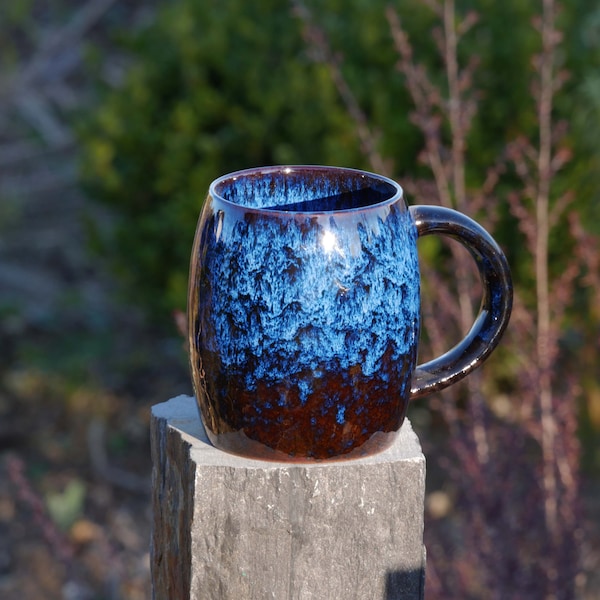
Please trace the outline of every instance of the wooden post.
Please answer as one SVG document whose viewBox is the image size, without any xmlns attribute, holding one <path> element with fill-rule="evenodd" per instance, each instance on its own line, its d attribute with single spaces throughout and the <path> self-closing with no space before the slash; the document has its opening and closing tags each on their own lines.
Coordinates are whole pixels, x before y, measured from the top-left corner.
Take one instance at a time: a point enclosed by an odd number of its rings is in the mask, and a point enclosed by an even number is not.
<svg viewBox="0 0 600 600">
<path fill-rule="evenodd" d="M 425 557 L 423 542 L 423 523 L 425 480 L 425 460 L 418 440 L 407 420 L 393 446 L 379 455 L 351 461 L 306 464 L 272 463 L 237 457 L 215 449 L 208 441 L 193 398 L 182 395 L 152 408 L 153 507 L 154 513 L 151 559 L 154 600 L 395 600 L 423 600 Z"/>
</svg>

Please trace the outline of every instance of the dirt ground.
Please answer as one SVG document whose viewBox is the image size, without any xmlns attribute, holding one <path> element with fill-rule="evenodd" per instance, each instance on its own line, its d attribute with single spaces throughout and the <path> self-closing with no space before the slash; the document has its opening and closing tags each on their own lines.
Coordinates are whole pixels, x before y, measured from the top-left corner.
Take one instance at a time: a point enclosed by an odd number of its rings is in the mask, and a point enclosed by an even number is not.
<svg viewBox="0 0 600 600">
<path fill-rule="evenodd" d="M 191 389 L 180 340 L 152 336 L 132 310 L 115 301 L 115 285 L 88 252 L 83 217 L 104 220 L 108 217 L 90 204 L 77 186 L 77 146 L 69 115 L 88 106 L 90 89 L 84 58 L 86 45 L 92 41 L 109 48 L 111 29 L 134 26 L 152 10 L 152 2 L 117 3 L 113 0 L 34 2 L 23 3 L 28 16 L 4 6 L 0 12 L 0 51 L 4 69 L 0 70 L 0 597 L 7 600 L 71 599 L 149 599 L 150 479 L 151 470 L 148 434 L 149 406 Z M 118 77 L 119 56 L 104 76 Z"/>
<path fill-rule="evenodd" d="M 2 209 L 15 212 L 3 222 L 0 243 L 0 587 L 0 597 L 28 599 L 149 598 L 150 474 L 151 469 L 148 436 L 149 407 L 176 394 L 191 392 L 180 341 L 156 338 L 140 327 L 133 310 L 124 310 L 112 300 L 113 283 L 95 268 L 83 252 L 85 241 L 79 216 L 87 204 L 75 187 L 59 185 L 27 196 L 2 196 Z M 32 180 L 38 179 L 36 159 L 30 165 L 19 164 L 19 169 L 32 168 Z"/>
<path fill-rule="evenodd" d="M 164 339 L 146 331 L 133 311 L 112 300 L 113 282 L 84 254 L 85 240 L 80 217 L 88 204 L 75 187 L 62 185 L 25 196 L 3 197 L 3 208 L 19 213 L 3 224 L 0 241 L 0 584 L 0 597 L 9 600 L 120 598 L 133 600 L 150 597 L 149 580 L 150 501 L 149 493 L 151 468 L 148 429 L 150 406 L 178 394 L 191 392 L 182 344 L 178 338 Z M 18 168 L 31 168 L 36 180 L 37 159 Z"/>
</svg>

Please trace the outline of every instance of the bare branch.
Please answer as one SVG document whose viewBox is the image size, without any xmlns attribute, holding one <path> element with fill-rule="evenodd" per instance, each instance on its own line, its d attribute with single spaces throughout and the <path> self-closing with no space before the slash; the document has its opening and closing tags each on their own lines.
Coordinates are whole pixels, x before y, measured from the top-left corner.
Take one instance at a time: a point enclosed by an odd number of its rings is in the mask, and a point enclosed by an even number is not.
<svg viewBox="0 0 600 600">
<path fill-rule="evenodd" d="M 351 88 L 348 84 L 342 72 L 339 58 L 331 51 L 325 32 L 314 23 L 309 10 L 301 0 L 291 0 L 294 11 L 303 24 L 303 35 L 308 46 L 312 49 L 317 60 L 322 63 L 328 68 L 333 82 L 350 116 L 355 123 L 358 136 L 363 153 L 367 157 L 375 171 L 386 175 L 391 175 L 391 168 L 390 161 L 384 160 L 377 149 L 378 141 L 378 136 L 371 131 L 367 118 Z"/>
</svg>

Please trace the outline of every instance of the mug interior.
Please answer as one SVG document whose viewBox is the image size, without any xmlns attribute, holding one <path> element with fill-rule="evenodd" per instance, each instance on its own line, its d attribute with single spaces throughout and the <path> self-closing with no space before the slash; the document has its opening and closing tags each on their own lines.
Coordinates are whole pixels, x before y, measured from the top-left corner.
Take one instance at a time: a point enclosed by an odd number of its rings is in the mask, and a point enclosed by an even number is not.
<svg viewBox="0 0 600 600">
<path fill-rule="evenodd" d="M 246 170 L 222 177 L 214 182 L 211 191 L 213 195 L 225 201 L 251 209 L 286 212 L 327 212 L 363 209 L 393 200 L 401 195 L 401 188 L 391 180 L 377 175 L 357 170 L 331 167 L 270 167 L 270 168 Z"/>
</svg>

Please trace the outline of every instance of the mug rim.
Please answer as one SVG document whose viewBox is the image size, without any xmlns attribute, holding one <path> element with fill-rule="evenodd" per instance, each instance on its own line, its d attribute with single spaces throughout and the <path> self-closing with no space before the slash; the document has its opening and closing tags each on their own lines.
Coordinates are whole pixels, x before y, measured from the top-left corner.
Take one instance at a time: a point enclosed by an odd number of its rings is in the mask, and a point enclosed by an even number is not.
<svg viewBox="0 0 600 600">
<path fill-rule="evenodd" d="M 365 170 L 347 167 L 322 165 L 300 164 L 298 165 L 273 165 L 245 168 L 225 174 L 212 181 L 209 187 L 209 196 L 235 209 L 263 214 L 284 215 L 290 216 L 299 215 L 315 215 L 353 213 L 362 213 L 390 205 L 404 198 L 403 188 L 395 181 L 389 177 Z M 389 198 L 360 207 L 328 210 L 286 210 L 275 207 L 265 208 L 246 206 L 227 199 L 217 191 L 218 186 L 226 181 L 249 175 L 266 175 L 272 173 L 280 173 L 286 175 L 296 171 L 316 171 L 334 171 L 339 173 L 343 172 L 370 178 L 389 185 L 394 189 Z"/>
</svg>

